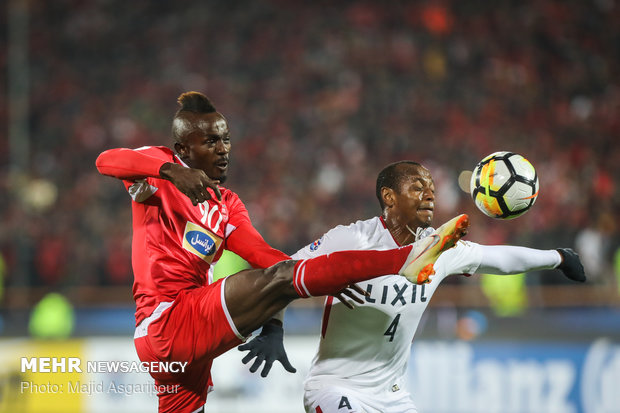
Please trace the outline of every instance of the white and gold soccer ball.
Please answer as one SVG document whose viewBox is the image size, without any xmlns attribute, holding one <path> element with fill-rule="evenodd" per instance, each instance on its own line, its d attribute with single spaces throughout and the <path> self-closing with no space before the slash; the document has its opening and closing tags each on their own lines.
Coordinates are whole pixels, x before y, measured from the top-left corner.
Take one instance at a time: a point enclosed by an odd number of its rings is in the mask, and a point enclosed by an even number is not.
<svg viewBox="0 0 620 413">
<path fill-rule="evenodd" d="M 534 205 L 539 193 L 539 180 L 535 169 L 531 163 L 521 155 L 510 152 L 502 151 L 488 155 L 477 164 L 472 173 L 470 184 L 470 193 L 477 207 L 489 217 L 501 219 L 512 219 L 522 215 Z"/>
</svg>

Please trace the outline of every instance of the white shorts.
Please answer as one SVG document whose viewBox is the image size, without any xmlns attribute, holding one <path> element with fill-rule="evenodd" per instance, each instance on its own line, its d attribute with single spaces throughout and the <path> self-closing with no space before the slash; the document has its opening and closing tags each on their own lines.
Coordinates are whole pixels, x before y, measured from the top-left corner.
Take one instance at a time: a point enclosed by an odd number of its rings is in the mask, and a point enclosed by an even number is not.
<svg viewBox="0 0 620 413">
<path fill-rule="evenodd" d="M 304 393 L 304 405 L 306 413 L 419 413 L 411 398 L 410 393 L 405 390 L 401 389 L 397 391 L 386 391 L 382 394 L 375 393 L 363 392 L 358 389 L 354 390 L 349 388 L 338 386 L 327 386 L 321 389 L 311 390 L 306 389 Z"/>
</svg>

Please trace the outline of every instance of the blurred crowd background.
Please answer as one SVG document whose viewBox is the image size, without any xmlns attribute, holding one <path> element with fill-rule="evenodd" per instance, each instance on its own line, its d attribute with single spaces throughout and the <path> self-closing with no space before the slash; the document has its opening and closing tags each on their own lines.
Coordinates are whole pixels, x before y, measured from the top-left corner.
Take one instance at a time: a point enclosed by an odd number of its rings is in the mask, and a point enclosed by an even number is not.
<svg viewBox="0 0 620 413">
<path fill-rule="evenodd" d="M 0 7 L 2 25 L 0 67 L 8 80 L 0 84 L 0 119 L 6 130 L 0 136 L 0 248 L 4 288 L 0 288 L 0 308 L 20 289 L 37 288 L 52 291 L 75 287 L 125 286 L 131 304 L 131 202 L 120 181 L 99 175 L 93 163 L 98 154 L 108 148 L 171 144 L 170 123 L 179 93 L 193 89 L 205 93 L 230 122 L 233 144 L 228 186 L 244 200 L 256 227 L 269 243 L 289 254 L 318 238 L 327 228 L 380 214 L 374 191 L 376 175 L 385 164 L 404 159 L 418 160 L 432 171 L 437 189 L 436 224 L 460 213 L 470 213 L 473 223 L 469 238 L 479 243 L 511 243 L 541 248 L 572 247 L 580 252 L 592 284 L 616 289 L 620 262 L 620 4 L 614 0 L 460 1 L 227 1 L 11 0 Z M 488 154 L 502 149 L 520 153 L 534 163 L 540 178 L 540 196 L 530 213 L 511 221 L 492 220 L 476 210 L 468 194 L 459 188 L 458 177 Z M 528 278 L 530 285 L 565 284 L 558 273 L 541 273 Z"/>
</svg>

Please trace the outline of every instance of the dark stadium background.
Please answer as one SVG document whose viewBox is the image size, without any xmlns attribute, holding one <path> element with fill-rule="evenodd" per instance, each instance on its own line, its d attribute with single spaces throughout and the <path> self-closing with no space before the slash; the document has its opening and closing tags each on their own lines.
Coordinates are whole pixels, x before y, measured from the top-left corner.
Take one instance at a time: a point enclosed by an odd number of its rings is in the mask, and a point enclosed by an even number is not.
<svg viewBox="0 0 620 413">
<path fill-rule="evenodd" d="M 496 342 L 492 355 L 504 344 L 588 346 L 604 341 L 615 347 L 608 365 L 620 364 L 620 4 L 615 0 L 571 1 L 275 1 L 227 1 L 9 0 L 0 7 L 0 68 L 5 82 L 0 83 L 0 121 L 6 127 L 0 138 L 0 346 L 22 341 L 44 346 L 97 340 L 130 339 L 133 331 L 130 254 L 131 233 L 129 199 L 120 182 L 99 175 L 94 166 L 95 157 L 106 148 L 170 144 L 170 122 L 179 93 L 193 89 L 207 94 L 230 122 L 233 146 L 228 186 L 243 198 L 255 225 L 269 243 L 289 254 L 314 240 L 330 227 L 379 214 L 374 192 L 375 175 L 385 164 L 402 159 L 418 160 L 432 171 L 437 189 L 436 223 L 460 213 L 469 213 L 473 223 L 468 239 L 487 244 L 506 243 L 542 248 L 571 247 L 580 252 L 589 279 L 585 285 L 574 285 L 554 271 L 537 272 L 502 284 L 476 277 L 451 279 L 438 290 L 415 341 L 466 342 L 479 349 Z M 468 194 L 459 189 L 459 175 L 489 153 L 505 149 L 524 155 L 537 168 L 541 193 L 531 212 L 513 221 L 492 220 L 476 210 Z M 287 313 L 287 331 L 293 338 L 316 338 L 322 300 L 298 301 Z M 12 408 L 10 374 L 0 371 L 0 411 L 36 411 L 32 406 Z M 583 390 L 572 389 L 576 412 L 595 412 Z M 546 354 L 535 348 L 523 356 Z M 620 366 L 609 373 L 620 378 Z"/>
</svg>

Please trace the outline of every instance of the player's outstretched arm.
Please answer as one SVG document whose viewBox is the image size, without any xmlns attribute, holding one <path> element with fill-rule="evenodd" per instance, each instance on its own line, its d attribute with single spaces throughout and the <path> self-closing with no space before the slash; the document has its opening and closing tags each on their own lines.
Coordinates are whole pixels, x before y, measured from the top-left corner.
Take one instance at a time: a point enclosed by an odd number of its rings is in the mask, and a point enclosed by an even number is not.
<svg viewBox="0 0 620 413">
<path fill-rule="evenodd" d="M 556 250 L 542 250 L 518 246 L 512 246 L 502 245 L 492 246 L 478 245 L 481 253 L 481 258 L 480 265 L 477 272 L 488 274 L 495 274 L 499 275 L 514 274 L 543 269 L 558 269 L 562 271 L 567 278 L 575 281 L 584 282 L 586 278 L 583 267 L 578 256 L 573 250 L 564 248 Z"/>
<path fill-rule="evenodd" d="M 218 187 L 219 181 L 211 180 L 204 171 L 187 167 L 147 154 L 140 150 L 134 150 L 126 148 L 109 149 L 100 154 L 96 161 L 96 166 L 101 174 L 129 181 L 133 181 L 150 177 L 169 180 L 196 205 L 212 198 L 206 188 L 211 188 L 218 200 L 221 200 L 221 194 Z"/>
</svg>

